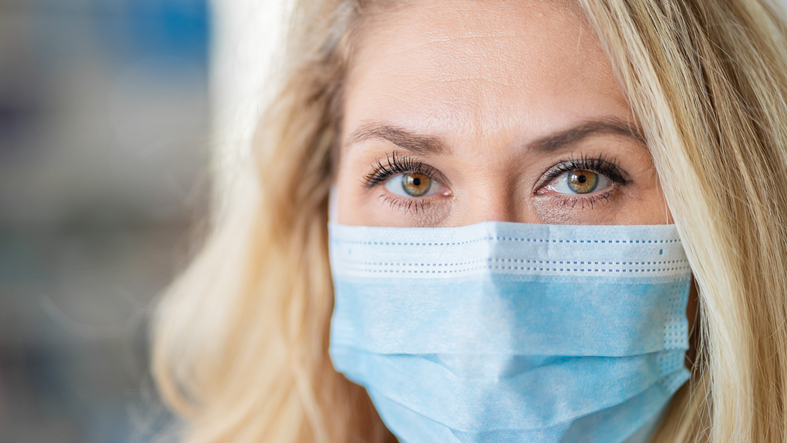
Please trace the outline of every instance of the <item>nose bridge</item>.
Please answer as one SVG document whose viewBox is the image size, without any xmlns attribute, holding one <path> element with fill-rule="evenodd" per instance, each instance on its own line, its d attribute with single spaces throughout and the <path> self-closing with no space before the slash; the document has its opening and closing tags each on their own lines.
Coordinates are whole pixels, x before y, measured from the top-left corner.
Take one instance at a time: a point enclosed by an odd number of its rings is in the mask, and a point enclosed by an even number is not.
<svg viewBox="0 0 787 443">
<path fill-rule="evenodd" d="M 516 222 L 519 218 L 515 206 L 511 201 L 511 196 L 504 193 L 496 193 L 493 195 L 477 196 L 468 203 L 468 207 L 467 216 L 469 219 L 467 224 L 471 224 L 486 221 L 501 221 Z"/>
<path fill-rule="evenodd" d="M 487 221 L 526 222 L 528 218 L 524 209 L 524 201 L 525 197 L 515 184 L 515 180 L 506 171 L 499 168 L 491 168 L 476 172 L 466 185 L 460 197 L 461 211 L 455 211 L 462 215 L 454 221 L 456 226 L 467 225 Z"/>
</svg>

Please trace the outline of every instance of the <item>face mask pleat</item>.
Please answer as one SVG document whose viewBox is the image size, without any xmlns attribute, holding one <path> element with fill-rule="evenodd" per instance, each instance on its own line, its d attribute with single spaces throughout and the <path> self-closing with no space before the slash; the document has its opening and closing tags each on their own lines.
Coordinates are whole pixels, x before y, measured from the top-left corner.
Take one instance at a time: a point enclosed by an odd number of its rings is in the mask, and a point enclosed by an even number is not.
<svg viewBox="0 0 787 443">
<path fill-rule="evenodd" d="M 381 395 L 376 391 L 369 389 L 370 395 L 388 426 L 393 429 L 398 439 L 404 443 L 425 442 L 473 443 L 589 443 L 597 442 L 612 443 L 638 443 L 647 441 L 647 432 L 641 433 L 643 426 L 649 425 L 651 429 L 655 424 L 666 403 L 677 388 L 687 380 L 687 375 L 681 374 L 677 379 L 677 386 L 654 385 L 642 393 L 620 405 L 564 423 L 545 428 L 526 430 L 516 429 L 485 431 L 463 431 L 453 430 Z M 633 434 L 643 434 L 643 438 L 631 439 Z"/>
<path fill-rule="evenodd" d="M 668 349 L 680 349 L 688 347 L 687 334 L 677 334 L 687 327 L 685 312 L 672 307 L 686 304 L 688 281 L 628 284 L 624 293 L 620 291 L 621 285 L 600 277 L 587 277 L 575 282 L 519 281 L 496 275 L 457 282 L 427 279 L 390 281 L 383 285 L 379 279 L 348 282 L 339 277 L 335 279 L 336 292 L 343 295 L 336 300 L 337 308 L 332 321 L 332 338 L 335 343 L 386 354 L 473 353 L 506 353 L 540 355 L 599 356 L 623 356 Z"/>
<path fill-rule="evenodd" d="M 349 226 L 329 224 L 333 271 L 340 276 L 356 276 L 379 277 L 386 274 L 397 274 L 414 278 L 432 277 L 453 279 L 468 275 L 497 273 L 543 277 L 599 275 L 615 278 L 628 277 L 636 279 L 650 276 L 669 277 L 681 277 L 691 272 L 674 225 L 642 226 L 575 226 L 541 225 L 495 222 L 485 222 L 457 228 L 384 228 Z"/>
<path fill-rule="evenodd" d="M 488 222 L 457 228 L 378 228 L 331 225 L 330 252 L 335 291 L 335 305 L 331 328 L 331 357 L 337 370 L 367 389 L 387 426 L 404 442 L 620 442 L 645 429 L 689 375 L 683 362 L 688 343 L 688 329 L 685 315 L 690 277 L 689 265 L 674 226 L 564 226 Z"/>
<path fill-rule="evenodd" d="M 344 356 L 341 349 L 333 349 L 334 360 L 343 362 L 337 368 L 353 381 L 365 386 L 374 386 L 380 394 L 400 403 L 406 403 L 409 398 L 421 397 L 417 404 L 410 404 L 410 408 L 419 413 L 427 415 L 453 429 L 465 431 L 476 429 L 531 429 L 551 426 L 619 404 L 651 387 L 670 374 L 684 370 L 681 352 L 647 354 L 642 356 L 618 358 L 569 358 L 510 377 L 501 379 L 459 378 L 440 365 L 416 356 L 350 352 Z M 425 391 L 430 395 L 419 395 Z"/>
</svg>

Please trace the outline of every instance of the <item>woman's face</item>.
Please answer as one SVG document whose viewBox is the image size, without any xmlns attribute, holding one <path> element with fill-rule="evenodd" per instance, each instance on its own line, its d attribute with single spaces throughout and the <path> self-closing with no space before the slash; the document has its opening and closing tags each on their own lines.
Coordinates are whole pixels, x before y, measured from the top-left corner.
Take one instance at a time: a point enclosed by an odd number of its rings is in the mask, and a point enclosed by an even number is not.
<svg viewBox="0 0 787 443">
<path fill-rule="evenodd" d="M 624 96 L 617 83 L 610 62 L 595 35 L 578 10 L 560 2 L 512 1 L 439 0 L 416 3 L 372 20 L 361 33 L 345 91 L 344 114 L 336 189 L 338 199 L 337 220 L 341 224 L 376 226 L 459 226 L 485 221 L 564 224 L 663 224 L 671 221 L 648 150 Z"/>
</svg>

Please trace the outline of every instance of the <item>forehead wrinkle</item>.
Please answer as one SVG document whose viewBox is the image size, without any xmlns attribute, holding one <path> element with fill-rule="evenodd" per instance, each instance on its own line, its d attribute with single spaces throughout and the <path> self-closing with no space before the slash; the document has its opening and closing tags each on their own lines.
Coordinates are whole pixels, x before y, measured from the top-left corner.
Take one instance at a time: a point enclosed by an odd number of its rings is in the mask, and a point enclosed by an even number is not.
<svg viewBox="0 0 787 443">
<path fill-rule="evenodd" d="M 375 26 L 366 28 L 360 45 L 351 64 L 347 97 L 352 109 L 346 130 L 351 131 L 357 122 L 373 120 L 394 122 L 421 132 L 438 134 L 456 146 L 488 144 L 502 130 L 507 133 L 502 137 L 522 139 L 529 131 L 542 132 L 556 126 L 564 114 L 578 118 L 575 103 L 592 108 L 587 113 L 598 115 L 599 103 L 609 103 L 614 100 L 619 109 L 628 108 L 625 97 L 619 94 L 611 67 L 603 66 L 606 54 L 592 31 L 588 29 L 581 13 L 572 13 L 566 18 L 555 12 L 553 6 L 563 3 L 534 1 L 530 10 L 533 20 L 518 21 L 518 14 L 477 2 L 463 9 L 470 13 L 484 6 L 485 15 L 464 15 L 458 10 L 440 11 L 430 3 L 415 4 L 376 20 Z M 406 15 L 413 6 L 420 7 L 418 14 Z M 493 26 L 498 20 L 508 21 L 500 27 Z M 494 24 L 480 18 L 491 17 Z"/>
<path fill-rule="evenodd" d="M 467 42 L 476 41 L 480 47 L 484 41 L 498 42 L 493 53 L 505 57 L 509 52 L 509 43 L 520 44 L 524 41 L 544 40 L 538 23 L 535 28 L 527 21 L 520 22 L 512 15 L 509 3 L 518 3 L 514 2 L 499 1 L 499 7 L 494 7 L 488 2 L 482 1 L 470 2 L 459 2 L 447 11 L 428 2 L 407 2 L 387 11 L 376 14 L 362 21 L 356 34 L 356 46 L 351 58 L 349 74 L 352 74 L 360 59 L 364 58 L 366 51 L 373 46 L 376 59 L 380 55 L 379 50 L 382 46 L 387 56 L 410 55 L 415 51 L 422 51 L 428 54 L 450 53 L 455 56 L 470 49 L 473 45 Z M 554 22 L 562 19 L 557 10 L 576 10 L 578 6 L 569 1 L 532 1 L 530 8 L 538 10 L 541 17 L 548 17 L 548 21 Z M 417 39 L 408 39 L 399 28 L 402 16 L 406 17 L 406 23 L 421 36 Z M 518 23 L 512 32 L 508 26 L 495 26 L 489 23 L 489 13 L 505 21 Z M 398 45 L 379 45 L 374 42 L 390 42 L 403 40 L 407 43 L 403 46 Z M 407 15 L 414 9 L 421 9 L 421 13 L 413 16 Z M 489 54 L 488 48 L 482 48 L 484 54 Z M 480 10 L 485 14 L 474 14 Z M 451 47 L 452 42 L 456 43 L 455 47 Z M 583 15 L 575 12 L 571 15 Z"/>
<path fill-rule="evenodd" d="M 407 41 L 405 45 L 373 44 L 388 41 L 381 36 L 387 32 L 384 28 L 369 36 L 366 47 L 358 51 L 348 78 L 348 85 L 356 85 L 361 75 L 377 72 L 389 78 L 408 78 L 423 79 L 426 75 L 432 82 L 446 84 L 481 79 L 503 87 L 512 87 L 518 82 L 527 87 L 528 80 L 522 77 L 531 72 L 542 72 L 558 60 L 546 53 L 528 48 L 530 42 L 539 47 L 544 38 L 532 30 L 524 29 L 520 32 L 488 35 L 453 35 L 436 40 L 430 36 L 438 37 L 441 33 L 425 31 L 419 39 Z M 581 60 L 587 54 L 577 54 L 574 62 L 575 70 L 583 71 L 587 67 Z M 417 72 L 409 72 L 398 69 L 402 62 L 417 67 Z M 524 52 L 527 57 L 526 62 L 514 54 Z M 521 48 L 512 52 L 511 48 Z M 572 64 L 562 64 L 567 68 Z"/>
</svg>

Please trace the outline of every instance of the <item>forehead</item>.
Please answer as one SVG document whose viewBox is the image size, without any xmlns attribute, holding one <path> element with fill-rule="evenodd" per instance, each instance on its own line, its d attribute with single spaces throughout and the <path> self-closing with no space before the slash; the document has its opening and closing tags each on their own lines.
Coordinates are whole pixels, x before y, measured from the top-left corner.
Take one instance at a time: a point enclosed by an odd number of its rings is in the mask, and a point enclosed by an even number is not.
<svg viewBox="0 0 787 443">
<path fill-rule="evenodd" d="M 367 122 L 385 122 L 450 138 L 460 135 L 506 134 L 519 138 L 561 128 L 586 118 L 629 115 L 630 111 L 616 82 L 611 65 L 595 34 L 576 7 L 566 2 L 534 0 L 436 0 L 415 2 L 400 9 L 382 13 L 368 21 L 360 33 L 357 50 L 352 61 L 346 90 L 344 132 Z"/>
</svg>

